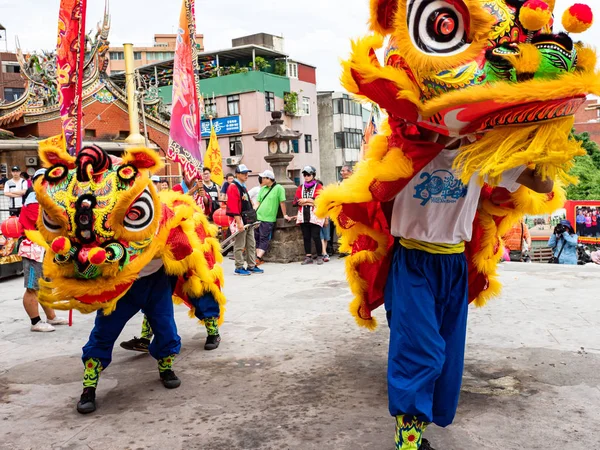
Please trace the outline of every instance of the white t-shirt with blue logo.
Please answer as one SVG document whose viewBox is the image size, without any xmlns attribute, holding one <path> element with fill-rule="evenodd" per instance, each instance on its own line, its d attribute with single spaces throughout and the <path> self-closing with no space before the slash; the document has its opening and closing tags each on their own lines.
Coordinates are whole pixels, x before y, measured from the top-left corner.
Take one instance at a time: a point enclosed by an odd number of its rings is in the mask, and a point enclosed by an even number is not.
<svg viewBox="0 0 600 450">
<path fill-rule="evenodd" d="M 395 198 L 391 224 L 392 236 L 434 243 L 457 244 L 463 241 L 470 241 L 472 236 L 472 227 L 477 209 L 482 188 L 479 184 L 476 173 L 466 186 L 457 178 L 452 168 L 453 163 L 460 150 L 442 150 L 439 155 L 420 171 Z M 526 168 L 522 166 L 505 172 L 499 185 L 513 193 L 521 186 L 516 181 Z"/>
</svg>

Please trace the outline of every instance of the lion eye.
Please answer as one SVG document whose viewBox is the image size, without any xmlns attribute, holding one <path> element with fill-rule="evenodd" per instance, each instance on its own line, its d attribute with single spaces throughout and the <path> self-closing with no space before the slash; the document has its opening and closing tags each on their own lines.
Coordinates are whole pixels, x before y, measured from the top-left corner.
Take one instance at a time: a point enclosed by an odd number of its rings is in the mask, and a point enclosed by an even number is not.
<svg viewBox="0 0 600 450">
<path fill-rule="evenodd" d="M 469 44 L 466 31 L 468 27 L 468 13 L 461 2 L 441 0 L 415 0 L 408 5 L 407 16 L 410 36 L 414 44 L 425 53 L 449 55 L 461 51 Z"/>
<path fill-rule="evenodd" d="M 131 205 L 124 218 L 124 227 L 129 231 L 141 231 L 148 227 L 152 222 L 154 218 L 154 204 L 151 193 L 146 189 Z"/>
</svg>

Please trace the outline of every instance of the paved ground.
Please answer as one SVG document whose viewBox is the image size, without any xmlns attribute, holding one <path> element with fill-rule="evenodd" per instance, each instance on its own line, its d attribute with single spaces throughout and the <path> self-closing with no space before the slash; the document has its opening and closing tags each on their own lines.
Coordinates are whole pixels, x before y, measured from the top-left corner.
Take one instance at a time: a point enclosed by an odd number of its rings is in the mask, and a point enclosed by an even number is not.
<svg viewBox="0 0 600 450">
<path fill-rule="evenodd" d="M 175 313 L 184 347 L 175 367 L 183 383 L 180 389 L 167 392 L 158 380 L 155 362 L 148 356 L 115 349 L 113 363 L 103 375 L 99 387 L 98 412 L 84 417 L 74 411 L 81 384 L 80 350 L 92 326 L 93 317 L 75 314 L 75 325 L 46 334 L 31 334 L 20 300 L 22 279 L 0 281 L 0 449 L 191 449 L 214 450 L 260 449 L 392 450 L 393 420 L 387 415 L 385 378 L 388 331 L 383 325 L 374 334 L 356 327 L 346 308 L 351 296 L 344 281 L 342 261 L 335 259 L 324 266 L 265 265 L 266 275 L 240 278 L 227 275 L 228 313 L 222 331 L 224 339 L 218 351 L 205 352 L 202 348 L 206 332 L 178 306 Z M 433 427 L 427 432 L 438 450 L 523 449 L 599 450 L 600 438 L 597 429 L 600 416 L 600 271 L 585 268 L 524 264 L 505 264 L 500 271 L 506 286 L 503 298 L 482 309 L 473 309 L 470 316 L 466 371 L 456 424 L 445 430 Z M 125 328 L 122 338 L 128 338 L 139 332 L 140 315 Z M 232 270 L 230 261 L 225 262 L 228 275 Z"/>
</svg>

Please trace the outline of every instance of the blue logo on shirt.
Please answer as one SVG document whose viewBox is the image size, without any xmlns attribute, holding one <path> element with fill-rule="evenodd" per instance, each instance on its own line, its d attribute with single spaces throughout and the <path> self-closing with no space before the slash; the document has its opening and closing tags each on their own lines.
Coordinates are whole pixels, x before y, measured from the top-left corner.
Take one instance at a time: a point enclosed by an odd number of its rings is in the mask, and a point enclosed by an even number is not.
<svg viewBox="0 0 600 450">
<path fill-rule="evenodd" d="M 466 196 L 468 188 L 458 178 L 457 180 L 452 172 L 445 170 L 437 170 L 431 173 L 424 172 L 420 176 L 424 181 L 415 186 L 415 191 L 414 198 L 421 200 L 421 206 L 425 206 L 428 202 L 437 203 L 455 203 L 461 198 Z"/>
</svg>

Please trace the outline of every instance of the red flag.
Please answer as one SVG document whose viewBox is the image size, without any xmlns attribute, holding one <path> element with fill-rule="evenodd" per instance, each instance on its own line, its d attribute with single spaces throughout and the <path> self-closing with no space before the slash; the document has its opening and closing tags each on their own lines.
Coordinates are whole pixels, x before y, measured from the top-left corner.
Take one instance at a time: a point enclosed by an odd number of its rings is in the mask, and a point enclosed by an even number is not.
<svg viewBox="0 0 600 450">
<path fill-rule="evenodd" d="M 176 45 L 173 76 L 173 101 L 170 126 L 169 147 L 167 151 L 167 157 L 181 164 L 185 173 L 192 178 L 198 177 L 202 170 L 200 122 L 200 110 L 198 96 L 199 88 L 197 50 L 195 39 L 196 32 L 195 23 L 195 0 L 183 0 Z"/>
<path fill-rule="evenodd" d="M 60 111 L 67 149 L 70 154 L 74 154 L 81 148 L 82 96 L 83 71 L 85 59 L 85 16 L 87 4 L 87 0 L 61 0 L 59 12 L 57 50 L 57 75 Z"/>
</svg>

